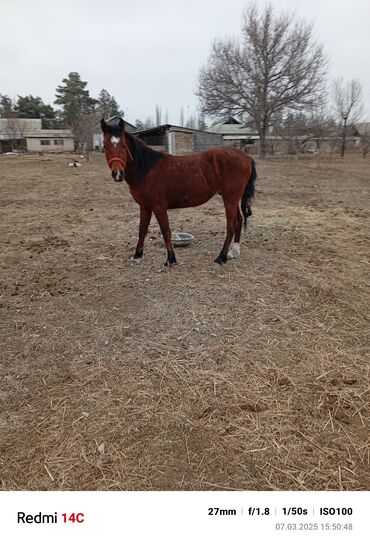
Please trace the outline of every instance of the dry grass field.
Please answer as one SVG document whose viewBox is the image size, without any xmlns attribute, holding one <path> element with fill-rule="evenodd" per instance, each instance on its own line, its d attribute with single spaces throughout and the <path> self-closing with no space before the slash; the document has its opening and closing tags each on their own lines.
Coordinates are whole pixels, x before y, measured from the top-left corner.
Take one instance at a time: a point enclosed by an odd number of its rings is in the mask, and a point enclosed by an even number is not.
<svg viewBox="0 0 370 545">
<path fill-rule="evenodd" d="M 370 162 L 354 156 L 342 160 L 292 159 L 257 160 L 257 191 L 247 232 L 242 239 L 242 257 L 216 270 L 211 266 L 223 242 L 225 221 L 221 200 L 216 198 L 200 208 L 170 212 L 172 228 L 194 233 L 195 243 L 177 250 L 178 266 L 168 270 L 163 266 L 166 256 L 156 223 L 152 221 L 143 262 L 139 265 L 129 262 L 136 242 L 139 212 L 125 185 L 115 184 L 100 153 L 77 169 L 67 167 L 68 156 L 0 156 L 1 246 L 0 488 L 7 490 L 370 490 L 370 376 L 367 338 L 369 225 L 368 218 Z"/>
</svg>

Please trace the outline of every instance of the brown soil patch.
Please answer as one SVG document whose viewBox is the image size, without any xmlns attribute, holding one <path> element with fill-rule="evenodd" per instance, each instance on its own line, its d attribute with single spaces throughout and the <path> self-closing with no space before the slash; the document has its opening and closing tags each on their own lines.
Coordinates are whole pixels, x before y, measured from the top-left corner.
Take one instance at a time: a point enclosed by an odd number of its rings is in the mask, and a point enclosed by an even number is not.
<svg viewBox="0 0 370 545">
<path fill-rule="evenodd" d="M 350 158 L 343 161 L 289 160 L 258 161 L 257 193 L 248 230 L 242 239 L 242 257 L 214 271 L 212 262 L 219 252 L 224 234 L 224 212 L 218 197 L 198 209 L 171 211 L 171 228 L 191 232 L 196 240 L 190 247 L 177 249 L 178 266 L 170 270 L 164 269 L 165 253 L 156 223 L 152 223 L 141 265 L 129 262 L 137 237 L 138 209 L 124 185 L 113 184 L 101 154 L 78 169 L 67 168 L 69 157 L 1 157 L 1 254 L 0 481 L 2 489 L 77 490 L 139 489 L 222 490 L 248 489 L 263 490 L 362 490 L 370 488 L 370 401 L 367 333 L 369 224 L 368 219 L 369 160 Z"/>
</svg>

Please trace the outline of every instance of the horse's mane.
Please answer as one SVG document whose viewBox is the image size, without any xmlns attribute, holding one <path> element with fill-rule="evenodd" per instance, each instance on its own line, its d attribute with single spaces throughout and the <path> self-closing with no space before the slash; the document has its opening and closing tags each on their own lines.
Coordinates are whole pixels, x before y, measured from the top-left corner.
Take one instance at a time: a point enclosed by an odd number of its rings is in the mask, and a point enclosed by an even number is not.
<svg viewBox="0 0 370 545">
<path fill-rule="evenodd" d="M 132 154 L 133 160 L 133 166 L 140 172 L 145 175 L 154 167 L 156 163 L 164 157 L 164 154 L 153 149 L 149 147 L 136 137 L 126 132 L 125 134 L 126 140 L 129 145 Z"/>
</svg>

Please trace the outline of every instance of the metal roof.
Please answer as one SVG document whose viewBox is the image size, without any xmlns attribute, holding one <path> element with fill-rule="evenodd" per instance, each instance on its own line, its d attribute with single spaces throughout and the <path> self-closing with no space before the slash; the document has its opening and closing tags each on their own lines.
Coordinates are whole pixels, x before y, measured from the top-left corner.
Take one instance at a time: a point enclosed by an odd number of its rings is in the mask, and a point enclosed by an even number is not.
<svg viewBox="0 0 370 545">
<path fill-rule="evenodd" d="M 39 139 L 48 138 L 75 138 L 70 130 L 56 129 L 55 130 L 49 129 L 41 129 L 39 130 L 30 130 L 6 132 L 0 132 L 0 140 L 4 141 L 7 140 L 19 140 L 25 138 L 35 138 Z"/>
<path fill-rule="evenodd" d="M 359 123 L 355 123 L 354 127 L 360 136 L 370 136 L 370 122 L 363 122 Z"/>
<path fill-rule="evenodd" d="M 229 135 L 223 135 L 223 139 L 226 140 L 237 140 L 235 139 L 244 140 L 251 140 L 249 139 L 258 140 L 260 137 L 255 133 L 252 133 L 250 134 Z"/>
<path fill-rule="evenodd" d="M 210 132 L 214 132 L 207 129 L 198 129 L 187 127 L 180 126 L 169 124 L 164 124 L 153 127 L 142 129 L 138 129 L 132 132 L 136 135 L 140 134 L 144 134 L 152 132 L 163 131 L 175 131 L 182 132 L 191 133 L 198 132 L 196 133 Z"/>
<path fill-rule="evenodd" d="M 137 127 L 124 119 L 119 117 L 120 116 L 114 116 L 110 118 L 105 122 L 109 125 L 114 126 L 118 124 L 120 119 L 124 120 L 125 128 L 128 132 L 132 132 L 138 129 L 137 128 Z M 101 131 L 101 127 L 100 122 L 95 128 L 96 132 L 100 132 Z"/>
<path fill-rule="evenodd" d="M 236 137 L 240 136 L 257 135 L 256 131 L 251 129 L 243 124 L 233 119 L 232 123 L 231 121 L 217 123 L 210 127 L 204 130 L 208 131 L 206 132 L 211 132 L 220 134 L 224 135 L 228 135 Z"/>
<path fill-rule="evenodd" d="M 0 118 L 0 140 L 18 140 L 24 138 L 73 138 L 73 134 L 71 130 L 67 129 L 42 129 L 42 120 L 38 118 L 37 119 L 17 118 Z"/>
<path fill-rule="evenodd" d="M 134 131 L 134 134 L 148 134 L 152 132 L 168 131 L 172 130 L 177 131 L 192 133 L 198 129 L 194 129 L 187 127 L 183 127 L 170 124 L 162 124 L 164 125 L 160 125 L 153 127 L 142 129 L 138 129 Z"/>
<path fill-rule="evenodd" d="M 38 138 L 74 138 L 72 131 L 67 129 L 43 129 L 39 131 L 24 131 L 24 137 L 29 138 L 33 138 L 31 137 Z"/>
</svg>

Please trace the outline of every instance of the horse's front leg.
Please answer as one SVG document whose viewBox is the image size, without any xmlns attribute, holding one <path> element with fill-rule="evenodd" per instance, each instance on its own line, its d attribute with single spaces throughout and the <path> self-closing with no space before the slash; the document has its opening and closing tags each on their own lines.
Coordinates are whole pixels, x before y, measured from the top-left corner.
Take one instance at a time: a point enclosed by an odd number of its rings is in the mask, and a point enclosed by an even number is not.
<svg viewBox="0 0 370 545">
<path fill-rule="evenodd" d="M 171 233 L 169 223 L 167 209 L 161 207 L 154 209 L 154 213 L 160 227 L 162 235 L 166 245 L 167 251 L 167 260 L 164 266 L 172 265 L 177 263 L 173 246 L 171 237 Z"/>
<path fill-rule="evenodd" d="M 145 238 L 147 234 L 152 214 L 152 210 L 144 207 L 140 205 L 140 216 L 139 233 L 139 237 L 134 256 L 131 258 L 136 261 L 141 259 L 143 255 L 144 244 Z"/>
</svg>

